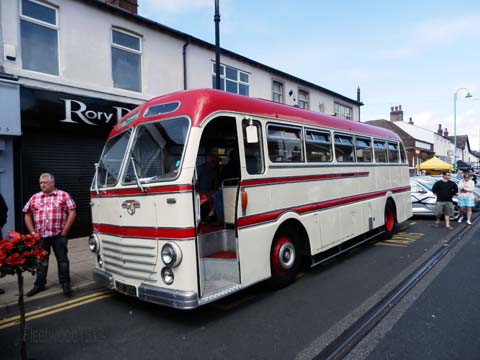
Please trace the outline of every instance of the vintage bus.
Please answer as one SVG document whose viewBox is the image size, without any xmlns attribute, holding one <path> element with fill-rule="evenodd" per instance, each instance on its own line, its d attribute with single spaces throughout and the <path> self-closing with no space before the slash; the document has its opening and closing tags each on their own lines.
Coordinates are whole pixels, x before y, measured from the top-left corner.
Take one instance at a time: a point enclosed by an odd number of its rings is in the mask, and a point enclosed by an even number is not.
<svg viewBox="0 0 480 360">
<path fill-rule="evenodd" d="M 110 288 L 146 301 L 181 309 L 191 309 L 223 297 L 266 279 L 275 287 L 282 287 L 294 281 L 302 263 L 313 266 L 381 233 L 391 234 L 397 224 L 411 217 L 409 176 L 404 147 L 399 137 L 389 130 L 268 101 L 209 89 L 179 92 L 155 98 L 137 107 L 118 122 L 110 134 L 96 169 L 91 191 L 93 233 L 89 240 L 90 250 L 96 254 L 95 280 Z M 222 176 L 228 167 L 230 173 Z"/>
</svg>

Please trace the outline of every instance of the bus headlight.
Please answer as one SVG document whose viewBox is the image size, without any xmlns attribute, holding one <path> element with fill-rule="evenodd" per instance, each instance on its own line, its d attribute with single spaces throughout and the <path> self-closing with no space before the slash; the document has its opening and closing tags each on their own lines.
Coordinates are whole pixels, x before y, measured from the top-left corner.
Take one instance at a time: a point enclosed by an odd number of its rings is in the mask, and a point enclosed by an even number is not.
<svg viewBox="0 0 480 360">
<path fill-rule="evenodd" d="M 100 243 L 97 235 L 96 234 L 92 234 L 89 238 L 88 240 L 88 244 L 90 251 L 94 253 L 98 253 L 100 249 Z"/>
<path fill-rule="evenodd" d="M 161 275 L 162 279 L 166 285 L 171 285 L 174 281 L 174 273 L 172 269 L 168 267 L 164 267 L 161 271 Z"/>
<path fill-rule="evenodd" d="M 164 244 L 161 250 L 161 257 L 164 264 L 169 267 L 175 267 L 179 265 L 181 263 L 182 259 L 182 253 L 179 246 L 174 243 L 169 242 L 165 244 Z"/>
</svg>

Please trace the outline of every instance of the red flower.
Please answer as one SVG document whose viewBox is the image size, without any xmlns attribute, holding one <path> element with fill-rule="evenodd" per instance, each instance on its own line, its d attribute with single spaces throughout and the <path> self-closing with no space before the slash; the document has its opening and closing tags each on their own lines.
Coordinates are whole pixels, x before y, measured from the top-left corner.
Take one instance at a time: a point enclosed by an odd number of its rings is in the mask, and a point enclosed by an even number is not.
<svg viewBox="0 0 480 360">
<path fill-rule="evenodd" d="M 6 251 L 0 251 L 0 262 L 6 259 Z"/>
<path fill-rule="evenodd" d="M 23 252 L 22 255 L 22 256 L 27 257 L 29 257 L 31 254 L 31 252 L 27 250 Z"/>
<path fill-rule="evenodd" d="M 26 259 L 17 253 L 14 253 L 5 260 L 5 263 L 10 266 L 21 265 L 25 262 Z"/>
<path fill-rule="evenodd" d="M 43 260 L 46 256 L 46 251 L 42 248 L 38 247 L 34 249 L 33 254 L 38 258 L 36 259 Z"/>
<path fill-rule="evenodd" d="M 28 247 L 32 247 L 37 242 L 35 237 L 34 236 L 29 234 L 30 235 L 25 235 L 23 240 L 24 244 Z"/>
<path fill-rule="evenodd" d="M 12 242 L 4 241 L 4 242 L 0 248 L 1 250 L 5 252 L 9 250 L 13 249 L 14 245 Z"/>
<path fill-rule="evenodd" d="M 18 232 L 10 231 L 7 236 L 7 241 L 12 243 L 14 244 L 18 243 L 21 239 L 21 235 Z"/>
</svg>

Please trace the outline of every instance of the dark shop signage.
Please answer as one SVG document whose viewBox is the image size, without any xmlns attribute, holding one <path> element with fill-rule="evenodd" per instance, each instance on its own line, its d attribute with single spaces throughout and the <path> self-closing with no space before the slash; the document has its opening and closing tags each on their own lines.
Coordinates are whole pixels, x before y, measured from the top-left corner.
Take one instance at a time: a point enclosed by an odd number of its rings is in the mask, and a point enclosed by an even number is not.
<svg viewBox="0 0 480 360">
<path fill-rule="evenodd" d="M 110 131 L 117 121 L 138 105 L 125 103 L 109 101 L 95 98 L 79 96 L 65 93 L 48 91 L 21 87 L 20 93 L 21 101 L 21 110 L 22 128 L 51 129 L 79 130 L 80 131 Z"/>
</svg>

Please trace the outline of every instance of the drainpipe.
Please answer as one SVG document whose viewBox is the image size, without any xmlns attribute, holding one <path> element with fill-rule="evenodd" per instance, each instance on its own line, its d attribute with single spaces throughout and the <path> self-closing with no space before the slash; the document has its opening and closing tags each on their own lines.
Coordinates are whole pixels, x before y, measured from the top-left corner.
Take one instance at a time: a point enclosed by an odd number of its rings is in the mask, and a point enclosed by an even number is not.
<svg viewBox="0 0 480 360">
<path fill-rule="evenodd" d="M 219 90 L 220 90 L 220 27 L 219 25 L 220 21 L 219 4 L 219 0 L 215 0 L 215 13 L 214 17 L 215 27 L 215 43 L 216 65 L 216 75 L 215 88 Z"/>
<path fill-rule="evenodd" d="M 183 79 L 184 81 L 183 82 L 184 90 L 187 90 L 188 86 L 187 85 L 187 56 L 186 49 L 189 44 L 190 44 L 190 37 L 189 35 L 186 39 L 185 43 L 183 46 Z"/>
<path fill-rule="evenodd" d="M 360 88 L 358 85 L 357 90 L 357 102 L 360 103 L 361 98 L 360 95 Z M 360 114 L 361 108 L 361 106 L 359 103 L 358 107 L 358 117 L 359 115 L 358 121 L 361 122 L 361 118 Z"/>
</svg>

